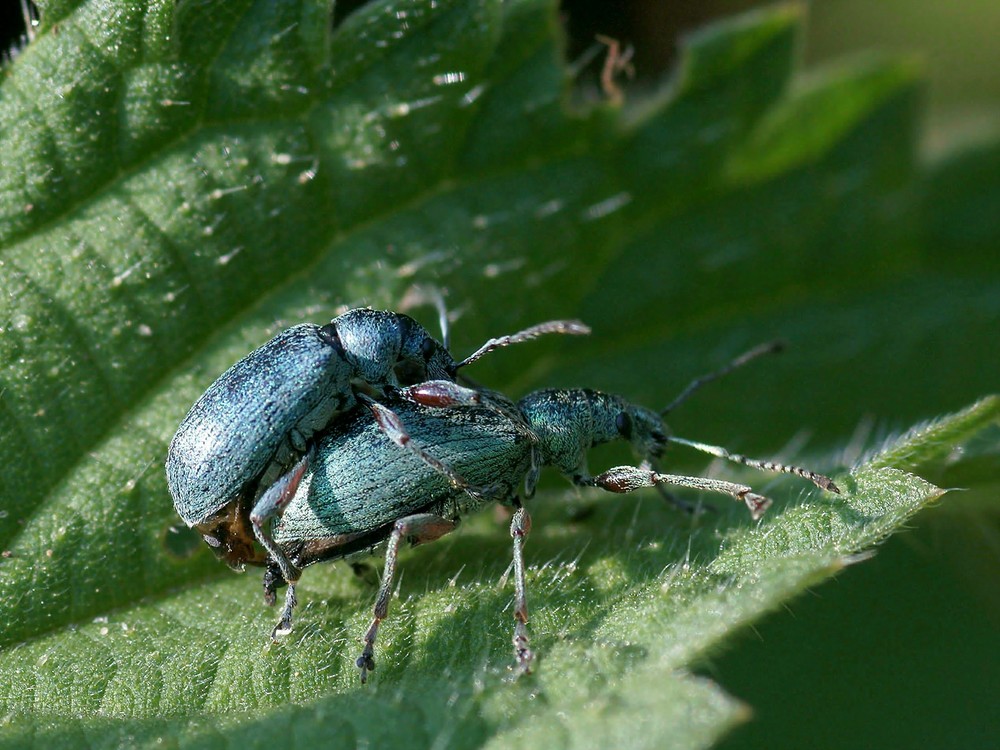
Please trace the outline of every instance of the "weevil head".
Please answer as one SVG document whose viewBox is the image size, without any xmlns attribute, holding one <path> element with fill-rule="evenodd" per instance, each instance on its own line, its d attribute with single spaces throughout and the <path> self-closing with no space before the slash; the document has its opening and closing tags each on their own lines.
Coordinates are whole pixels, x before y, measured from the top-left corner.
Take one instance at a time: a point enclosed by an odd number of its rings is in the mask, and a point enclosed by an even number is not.
<svg viewBox="0 0 1000 750">
<path fill-rule="evenodd" d="M 523 399 L 519 405 L 531 428 L 539 438 L 543 464 L 554 466 L 569 477 L 586 475 L 586 452 L 594 446 L 617 440 L 624 440 L 630 443 L 637 454 L 644 459 L 655 459 L 662 454 L 668 435 L 666 427 L 657 413 L 629 402 L 619 396 L 586 389 L 551 389 L 534 392 Z"/>
<path fill-rule="evenodd" d="M 656 459 L 661 457 L 667 441 L 669 433 L 660 415 L 656 412 L 641 406 L 636 405 L 619 398 L 620 407 L 614 417 L 618 437 L 629 442 L 637 454 L 645 459 Z"/>
<path fill-rule="evenodd" d="M 354 309 L 336 318 L 323 329 L 335 333 L 344 359 L 348 362 L 355 380 L 376 387 L 388 385 L 406 386 L 437 379 L 453 379 L 454 363 L 446 348 L 431 336 L 423 326 L 409 316 L 393 312 L 365 309 Z"/>
<path fill-rule="evenodd" d="M 241 571 L 248 565 L 263 565 L 266 561 L 266 554 L 254 544 L 254 537 L 249 519 L 249 507 L 243 494 L 201 523 L 196 524 L 193 528 L 199 533 L 218 558 L 234 570 Z"/>
<path fill-rule="evenodd" d="M 456 369 L 454 360 L 446 347 L 430 335 L 428 331 L 415 320 L 403 314 L 397 314 L 399 329 L 399 351 L 397 360 L 393 369 L 399 384 L 403 386 L 412 385 L 429 380 L 454 380 Z"/>
</svg>

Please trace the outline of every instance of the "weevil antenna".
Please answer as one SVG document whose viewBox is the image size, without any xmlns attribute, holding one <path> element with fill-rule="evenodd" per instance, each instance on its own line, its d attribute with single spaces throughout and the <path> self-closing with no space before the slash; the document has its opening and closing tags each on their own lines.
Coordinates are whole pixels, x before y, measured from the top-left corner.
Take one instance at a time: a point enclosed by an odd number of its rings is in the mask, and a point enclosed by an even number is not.
<svg viewBox="0 0 1000 750">
<path fill-rule="evenodd" d="M 556 320 L 546 322 L 533 326 L 511 335 L 490 339 L 471 355 L 454 365 L 454 372 L 476 361 L 488 353 L 496 349 L 534 339 L 542 335 L 553 333 L 572 335 L 588 335 L 592 330 L 579 320 Z"/>
<path fill-rule="evenodd" d="M 820 488 L 840 495 L 840 490 L 829 477 L 811 471 L 794 465 L 783 464 L 767 460 L 749 458 L 740 454 L 734 453 L 722 447 L 685 439 L 669 435 L 668 440 L 674 443 L 684 445 L 707 454 L 749 467 L 760 470 L 796 475 L 812 482 Z"/>
<path fill-rule="evenodd" d="M 667 407 L 660 411 L 660 415 L 665 416 L 685 401 L 704 385 L 720 378 L 761 356 L 782 351 L 786 345 L 783 340 L 775 340 L 757 346 L 737 357 L 721 368 L 693 380 L 688 385 Z"/>
<path fill-rule="evenodd" d="M 429 293 L 433 304 L 438 313 L 439 325 L 441 332 L 443 346 L 446 351 L 450 350 L 450 326 L 447 308 L 443 295 L 440 289 L 435 286 L 430 288 Z"/>
</svg>

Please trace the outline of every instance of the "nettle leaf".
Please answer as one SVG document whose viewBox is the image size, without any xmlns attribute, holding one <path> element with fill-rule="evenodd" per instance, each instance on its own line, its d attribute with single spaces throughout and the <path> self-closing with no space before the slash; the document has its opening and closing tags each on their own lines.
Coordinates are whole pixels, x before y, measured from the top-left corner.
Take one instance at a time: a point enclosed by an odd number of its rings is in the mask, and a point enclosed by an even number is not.
<svg viewBox="0 0 1000 750">
<path fill-rule="evenodd" d="M 891 429 L 957 409 L 996 388 L 1000 277 L 995 253 L 1000 227 L 1000 145 L 990 144 L 930 165 L 915 158 L 919 82 L 909 64 L 871 60 L 791 81 L 799 12 L 785 7 L 749 15 L 690 37 L 671 85 L 622 111 L 606 103 L 572 108 L 554 3 L 537 0 L 416 0 L 366 5 L 330 32 L 330 6 L 313 0 L 121 3 L 96 1 L 43 3 L 40 35 L 4 70 L 0 89 L 0 493 L 0 745 L 177 746 L 387 746 L 706 747 L 749 714 L 746 706 L 691 670 L 720 641 L 851 562 L 943 491 L 922 477 L 955 469 L 973 487 L 995 470 L 997 399 L 986 399 L 859 460 L 851 434 L 871 414 Z M 790 342 L 789 354 L 741 373 L 677 413 L 678 433 L 766 456 L 809 433 L 812 450 L 794 460 L 835 474 L 843 496 L 806 492 L 792 478 L 761 486 L 777 503 L 759 525 L 734 505 L 694 519 L 678 515 L 652 493 L 627 498 L 571 497 L 552 479 L 534 500 L 529 580 L 537 674 L 507 682 L 511 623 L 508 532 L 486 514 L 452 537 L 404 555 L 402 587 L 381 633 L 375 683 L 360 689 L 353 664 L 370 611 L 374 588 L 335 565 L 306 571 L 295 634 L 276 646 L 268 642 L 275 614 L 260 604 L 260 579 L 230 573 L 179 523 L 161 470 L 167 443 L 190 404 L 232 362 L 287 325 L 363 304 L 410 311 L 431 325 L 413 285 L 446 288 L 456 318 L 454 352 L 463 356 L 485 339 L 548 318 L 582 317 L 595 327 L 589 340 L 542 341 L 493 355 L 475 366 L 475 378 L 516 395 L 542 385 L 590 385 L 662 406 L 689 380 L 750 345 L 779 334 Z M 678 452 L 677 467 L 706 470 Z"/>
</svg>

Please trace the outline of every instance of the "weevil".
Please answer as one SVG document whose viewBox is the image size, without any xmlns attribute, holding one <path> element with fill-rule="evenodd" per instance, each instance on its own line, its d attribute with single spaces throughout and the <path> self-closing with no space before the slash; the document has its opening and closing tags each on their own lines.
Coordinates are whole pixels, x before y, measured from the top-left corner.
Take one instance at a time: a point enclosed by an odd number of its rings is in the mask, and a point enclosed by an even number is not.
<svg viewBox="0 0 1000 750">
<path fill-rule="evenodd" d="M 443 345 L 410 316 L 388 311 L 354 308 L 324 325 L 302 324 L 283 331 L 225 371 L 192 406 L 170 443 L 165 464 L 168 485 L 178 514 L 190 526 L 195 528 L 220 558 L 239 568 L 245 563 L 263 565 L 268 556 L 281 558 L 265 535 L 255 534 L 265 551 L 254 546 L 255 530 L 248 525 L 246 511 L 307 449 L 313 436 L 337 416 L 354 408 L 359 391 L 381 397 L 398 387 L 439 379 L 454 381 L 459 370 L 495 349 L 549 333 L 584 334 L 590 330 L 578 321 L 549 321 L 510 335 L 489 340 L 464 360 L 456 361 L 448 351 L 446 317 L 441 313 Z M 472 399 L 472 390 L 454 389 L 448 396 L 453 400 L 461 393 Z"/>
<path fill-rule="evenodd" d="M 296 570 L 291 581 L 273 558 L 264 577 L 265 602 L 274 603 L 276 587 L 288 583 L 283 610 L 271 638 L 290 633 L 298 571 L 314 563 L 347 557 L 386 543 L 384 572 L 358 666 L 363 682 L 374 668 L 374 647 L 379 625 L 387 615 L 400 545 L 433 541 L 455 529 L 461 517 L 488 502 L 499 502 L 515 508 L 511 524 L 515 590 L 513 639 L 517 672 L 529 672 L 533 656 L 527 637 L 528 616 L 523 547 L 532 522 L 517 490 L 523 485 L 523 498 L 531 498 L 541 467 L 553 466 L 575 484 L 623 494 L 644 487 L 678 486 L 727 494 L 746 503 L 756 520 L 771 502 L 748 486 L 718 479 L 659 473 L 653 465 L 671 441 L 755 468 L 798 475 L 831 492 L 840 492 L 828 477 L 794 466 L 747 458 L 719 447 L 672 437 L 659 413 L 631 403 L 621 397 L 587 389 L 550 389 L 533 392 L 515 405 L 499 394 L 481 390 L 478 404 L 431 409 L 418 403 L 401 402 L 390 407 L 372 400 L 325 431 L 308 454 L 266 492 L 256 510 L 264 513 L 254 522 L 272 526 L 273 541 Z M 616 466 L 593 477 L 587 470 L 587 453 L 593 446 L 616 440 L 627 441 L 644 461 L 641 466 Z M 770 344 L 747 353 L 716 373 L 696 380 L 665 411 L 671 410 L 701 385 L 775 347 Z M 423 383 L 422 390 L 433 393 L 440 385 L 439 401 L 447 402 L 452 384 Z"/>
</svg>

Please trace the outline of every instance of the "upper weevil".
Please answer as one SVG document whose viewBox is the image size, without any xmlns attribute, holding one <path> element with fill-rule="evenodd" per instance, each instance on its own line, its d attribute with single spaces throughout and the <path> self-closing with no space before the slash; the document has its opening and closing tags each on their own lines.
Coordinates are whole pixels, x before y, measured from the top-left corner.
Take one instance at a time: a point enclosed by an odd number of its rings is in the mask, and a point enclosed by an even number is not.
<svg viewBox="0 0 1000 750">
<path fill-rule="evenodd" d="M 501 338 L 491 339 L 470 356 L 457 362 L 447 349 L 446 317 L 441 314 L 444 345 L 435 340 L 421 325 L 405 314 L 367 309 L 353 309 L 324 325 L 302 324 L 283 331 L 225 371 L 193 405 L 179 427 L 169 447 L 166 462 L 167 481 L 177 512 L 188 525 L 196 528 L 218 555 L 235 566 L 248 561 L 261 565 L 267 557 L 255 550 L 245 527 L 240 505 L 250 505 L 307 450 L 310 439 L 338 414 L 348 411 L 356 404 L 358 391 L 381 397 L 394 388 L 439 379 L 454 381 L 457 371 L 494 349 L 549 333 L 584 334 L 590 330 L 579 321 L 550 321 Z"/>
<path fill-rule="evenodd" d="M 721 448 L 671 437 L 662 417 L 702 384 L 776 347 L 773 343 L 752 350 L 717 372 L 696 380 L 663 412 L 651 411 L 617 396 L 586 389 L 552 389 L 533 392 L 515 405 L 498 394 L 480 390 L 478 403 L 438 409 L 401 401 L 391 411 L 385 404 L 364 398 L 370 412 L 358 408 L 319 435 L 312 450 L 266 492 L 244 520 L 266 536 L 276 550 L 264 578 L 265 602 L 274 603 L 276 586 L 288 583 L 283 612 L 272 636 L 288 633 L 296 601 L 295 588 L 301 568 L 320 561 L 343 558 L 387 541 L 385 568 L 359 664 L 363 681 L 374 665 L 374 646 L 380 622 L 386 617 L 400 545 L 432 541 L 454 530 L 461 516 L 491 500 L 515 506 L 512 524 L 515 590 L 515 655 L 519 671 L 529 671 L 532 656 L 527 637 L 527 605 L 523 546 L 531 521 L 516 492 L 523 480 L 525 497 L 531 497 L 541 466 L 554 466 L 576 484 L 622 493 L 645 487 L 677 486 L 723 493 L 745 502 L 757 519 L 771 502 L 745 485 L 722 480 L 660 473 L 653 465 L 670 441 L 683 444 L 754 468 L 796 474 L 829 491 L 840 492 L 829 478 L 801 468 L 743 457 Z M 645 460 L 642 466 L 617 466 L 592 477 L 586 467 L 587 452 L 595 445 L 623 439 Z M 441 383 L 438 401 L 447 401 L 451 383 Z M 424 383 L 421 393 L 435 393 L 438 384 Z"/>
</svg>

